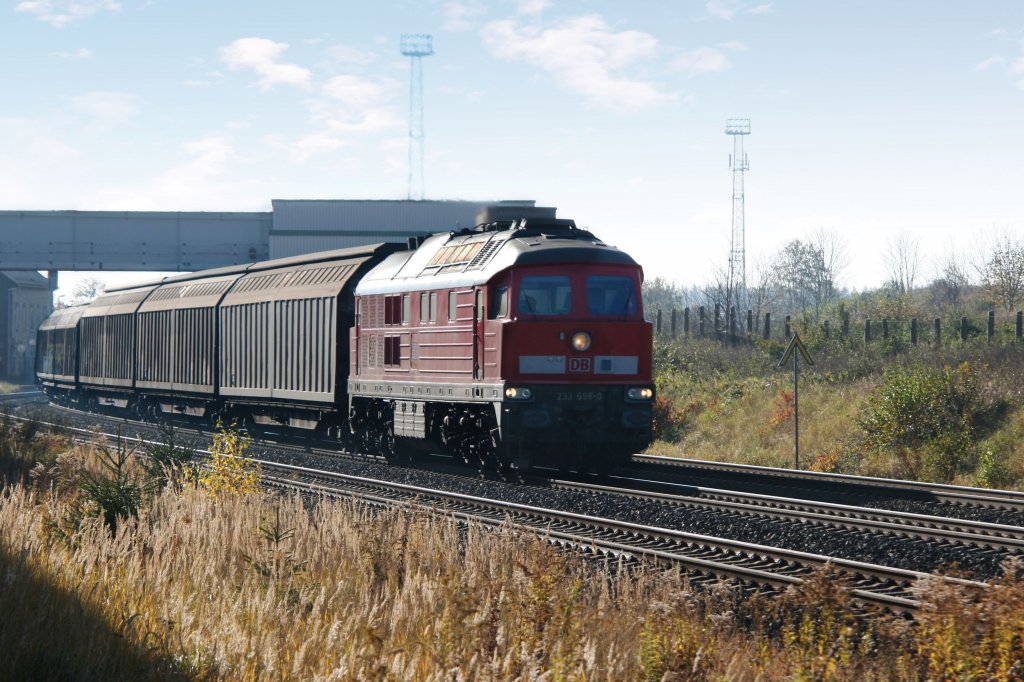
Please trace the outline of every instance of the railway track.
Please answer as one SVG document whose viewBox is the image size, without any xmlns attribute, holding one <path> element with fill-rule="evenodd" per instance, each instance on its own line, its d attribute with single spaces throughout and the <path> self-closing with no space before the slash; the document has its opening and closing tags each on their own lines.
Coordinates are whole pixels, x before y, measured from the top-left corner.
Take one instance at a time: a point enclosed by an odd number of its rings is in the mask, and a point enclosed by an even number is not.
<svg viewBox="0 0 1024 682">
<path fill-rule="evenodd" d="M 913 587 L 922 579 L 934 579 L 930 574 L 660 528 L 567 512 L 482 498 L 433 489 L 263 461 L 265 479 L 278 488 L 309 494 L 352 497 L 371 504 L 392 506 L 397 505 L 450 515 L 464 522 L 507 527 L 538 534 L 555 544 L 587 553 L 638 561 L 642 560 L 678 567 L 699 581 L 708 577 L 736 581 L 777 591 L 800 585 L 814 570 L 830 565 L 846 577 L 852 598 L 859 603 L 911 614 L 918 606 Z M 971 592 L 984 591 L 987 583 L 953 578 L 939 578 Z"/>
<path fill-rule="evenodd" d="M 1024 553 L 1024 527 L 1015 526 L 888 510 L 749 493 L 690 485 L 613 476 L 600 484 L 571 480 L 552 479 L 548 483 L 552 488 L 621 495 L 681 507 L 696 509 L 712 509 L 732 514 L 770 518 L 845 529 L 1002 550 L 1013 553 Z"/>
<path fill-rule="evenodd" d="M 661 504 L 698 510 L 713 510 L 737 516 L 773 519 L 825 528 L 831 528 L 960 545 L 1014 554 L 1024 553 L 1024 527 L 922 514 L 769 495 L 622 476 L 616 476 L 600 483 L 577 480 L 543 479 L 537 482 L 540 487 L 561 490 L 587 491 L 599 494 L 619 495 Z M 261 446 L 300 457 L 310 455 L 328 458 L 343 457 L 353 461 L 383 463 L 383 458 L 342 452 L 317 446 L 314 442 L 304 443 L 264 441 Z M 466 467 L 446 466 L 442 463 L 430 466 L 427 470 L 457 476 L 466 477 Z M 151 429 L 153 425 L 141 424 Z"/>
<path fill-rule="evenodd" d="M 942 502 L 958 506 L 985 507 L 1024 512 L 1024 492 L 977 488 L 944 484 L 808 471 L 646 455 L 634 455 L 635 473 L 649 477 L 655 476 L 681 479 L 711 478 L 723 482 L 815 491 L 820 495 L 849 495 L 863 498 L 900 496 L 906 499 Z"/>
<path fill-rule="evenodd" d="M 345 494 L 383 503 L 387 499 L 409 502 L 462 513 L 465 503 L 474 509 L 485 503 L 491 511 L 477 515 L 482 520 L 537 512 L 543 521 L 523 522 L 522 530 L 564 533 L 553 537 L 558 543 L 630 558 L 647 558 L 679 565 L 695 574 L 734 579 L 779 589 L 827 561 L 853 578 L 852 589 L 884 595 L 873 601 L 858 592 L 857 599 L 899 610 L 912 611 L 911 585 L 926 572 L 885 566 L 663 528 L 607 519 L 399 483 L 394 483 L 260 459 L 269 481 L 297 489 L 297 471 L 311 480 L 306 493 Z M 549 480 L 546 487 L 636 498 L 651 502 L 815 526 L 824 530 L 868 532 L 891 537 L 915 538 L 919 541 L 960 544 L 985 552 L 1020 554 L 1024 551 L 1024 528 L 850 506 L 637 479 L 620 478 L 600 484 L 578 481 Z M 336 451 L 320 450 L 310 444 L 273 445 L 297 453 L 337 457 Z M 95 431 L 78 430 L 87 438 L 96 438 Z M 589 525 L 577 534 L 573 529 L 580 524 Z M 632 543 L 622 539 L 648 538 Z M 704 566 L 701 561 L 711 561 L 715 566 Z M 605 523 L 601 528 L 592 525 L 598 521 Z M 984 583 L 964 582 L 976 587 Z"/>
</svg>

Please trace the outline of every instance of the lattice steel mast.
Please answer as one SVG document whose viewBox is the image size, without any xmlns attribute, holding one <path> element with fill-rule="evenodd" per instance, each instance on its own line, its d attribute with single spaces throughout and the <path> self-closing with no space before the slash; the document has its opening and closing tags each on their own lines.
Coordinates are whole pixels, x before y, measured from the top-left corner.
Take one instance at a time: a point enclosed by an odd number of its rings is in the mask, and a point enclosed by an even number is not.
<svg viewBox="0 0 1024 682">
<path fill-rule="evenodd" d="M 751 132 L 750 119 L 727 119 L 725 133 L 733 137 L 733 152 L 730 158 L 730 166 L 733 172 L 732 215 L 728 277 L 726 296 L 726 315 L 729 315 L 732 306 L 739 308 L 746 297 L 745 240 L 745 173 L 749 168 L 748 158 L 744 150 L 743 138 Z"/>
<path fill-rule="evenodd" d="M 425 193 L 424 166 L 423 80 L 422 71 L 422 58 L 433 54 L 432 36 L 424 34 L 402 34 L 400 42 L 401 54 L 410 58 L 410 99 L 408 167 L 408 199 L 423 200 Z"/>
</svg>

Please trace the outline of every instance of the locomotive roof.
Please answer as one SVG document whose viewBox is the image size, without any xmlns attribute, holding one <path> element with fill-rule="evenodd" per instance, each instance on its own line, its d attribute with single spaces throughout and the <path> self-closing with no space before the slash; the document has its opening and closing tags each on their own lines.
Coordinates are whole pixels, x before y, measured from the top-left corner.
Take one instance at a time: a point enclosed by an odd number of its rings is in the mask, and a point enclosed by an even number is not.
<svg viewBox="0 0 1024 682">
<path fill-rule="evenodd" d="M 356 288 L 356 295 L 392 293 L 412 290 L 461 287 L 484 284 L 498 273 L 514 265 L 534 265 L 554 263 L 600 263 L 636 265 L 636 261 L 615 247 L 607 245 L 590 232 L 577 227 L 572 220 L 523 220 L 484 224 L 472 229 L 429 236 L 415 251 L 394 253 L 368 273 Z"/>
</svg>

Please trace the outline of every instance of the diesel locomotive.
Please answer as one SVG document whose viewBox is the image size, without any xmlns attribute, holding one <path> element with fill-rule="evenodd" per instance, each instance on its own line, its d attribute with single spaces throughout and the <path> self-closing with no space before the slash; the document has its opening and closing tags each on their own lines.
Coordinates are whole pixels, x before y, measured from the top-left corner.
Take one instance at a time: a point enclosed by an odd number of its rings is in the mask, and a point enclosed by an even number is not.
<svg viewBox="0 0 1024 682">
<path fill-rule="evenodd" d="M 57 310 L 40 326 L 37 343 L 37 380 L 53 401 L 93 410 L 114 410 L 153 420 L 172 415 L 233 421 L 252 429 L 298 429 L 394 460 L 440 445 L 472 464 L 526 470 L 534 465 L 602 472 L 650 444 L 652 420 L 652 324 L 644 320 L 641 297 L 642 269 L 632 258 L 566 219 L 520 219 L 412 239 L 408 245 L 378 244 L 173 276 L 149 284 L 111 289 L 88 305 Z"/>
</svg>

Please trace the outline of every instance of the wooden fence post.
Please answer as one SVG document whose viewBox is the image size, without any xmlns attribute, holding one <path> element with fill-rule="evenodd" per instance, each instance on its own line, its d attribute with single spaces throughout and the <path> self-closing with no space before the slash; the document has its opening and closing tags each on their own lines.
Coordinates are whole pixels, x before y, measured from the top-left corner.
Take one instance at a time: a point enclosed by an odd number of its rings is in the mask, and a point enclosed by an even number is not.
<svg viewBox="0 0 1024 682">
<path fill-rule="evenodd" d="M 961 341 L 966 341 L 968 334 L 968 319 L 965 315 L 961 318 L 960 333 L 960 337 Z"/>
<path fill-rule="evenodd" d="M 660 337 L 662 330 L 662 313 L 661 309 L 658 309 L 656 317 L 656 334 Z"/>
<path fill-rule="evenodd" d="M 699 334 L 702 339 L 705 335 L 705 326 L 706 310 L 704 306 L 699 306 Z"/>
<path fill-rule="evenodd" d="M 883 318 L 882 323 L 882 331 L 883 339 L 889 339 L 889 318 Z"/>
<path fill-rule="evenodd" d="M 714 330 L 716 337 L 718 333 L 721 328 L 721 307 L 719 303 L 715 303 L 714 310 Z"/>
<path fill-rule="evenodd" d="M 849 314 L 847 313 L 843 315 L 842 324 L 842 336 L 846 339 L 849 335 Z"/>
<path fill-rule="evenodd" d="M 790 315 L 786 315 L 784 322 L 784 327 L 786 341 L 792 339 L 791 317 Z"/>
<path fill-rule="evenodd" d="M 941 318 L 934 318 L 934 345 L 937 347 L 941 347 Z"/>
<path fill-rule="evenodd" d="M 871 322 L 870 318 L 865 320 L 864 335 L 864 339 L 865 343 L 870 343 L 872 338 L 871 327 Z"/>
<path fill-rule="evenodd" d="M 918 342 L 918 323 L 917 318 L 911 318 L 911 344 L 916 346 Z"/>
<path fill-rule="evenodd" d="M 748 308 L 747 313 L 747 336 L 751 338 L 754 333 L 754 319 L 752 310 Z"/>
<path fill-rule="evenodd" d="M 990 343 L 993 339 L 995 330 L 995 311 L 991 309 L 988 313 L 987 328 L 987 339 Z"/>
<path fill-rule="evenodd" d="M 767 340 L 770 339 L 771 319 L 771 312 L 766 312 L 764 316 L 764 324 L 762 332 L 763 339 Z"/>
<path fill-rule="evenodd" d="M 823 329 L 825 339 L 830 339 L 830 323 L 828 320 L 824 320 Z"/>
<path fill-rule="evenodd" d="M 1016 314 L 1016 338 L 1019 342 L 1024 334 L 1024 312 L 1018 311 Z"/>
<path fill-rule="evenodd" d="M 683 318 L 684 336 L 689 339 L 690 333 L 690 307 L 685 307 L 683 313 L 684 317 Z"/>
<path fill-rule="evenodd" d="M 674 340 L 676 338 L 677 330 L 677 312 L 675 308 L 671 309 L 670 324 L 670 330 L 671 336 Z"/>
</svg>

